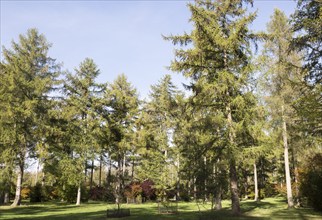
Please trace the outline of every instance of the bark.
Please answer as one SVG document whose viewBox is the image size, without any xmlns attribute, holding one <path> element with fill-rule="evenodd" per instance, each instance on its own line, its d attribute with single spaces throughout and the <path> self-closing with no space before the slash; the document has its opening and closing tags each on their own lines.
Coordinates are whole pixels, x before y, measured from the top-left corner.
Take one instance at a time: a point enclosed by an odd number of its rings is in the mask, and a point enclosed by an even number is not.
<svg viewBox="0 0 322 220">
<path fill-rule="evenodd" d="M 204 196 L 204 201 L 207 201 L 208 200 L 207 195 L 207 178 L 205 178 L 204 183 L 204 193 L 205 191 Z M 204 173 L 205 171 L 205 176 L 209 175 L 207 173 L 207 166 L 206 168 L 207 164 L 207 159 L 208 158 L 204 157 L 204 164 L 205 168 Z"/>
<path fill-rule="evenodd" d="M 107 185 L 110 186 L 111 180 L 111 173 L 112 165 L 111 158 L 109 158 L 109 167 L 107 177 Z"/>
<path fill-rule="evenodd" d="M 18 174 L 17 176 L 17 180 L 16 191 L 15 198 L 11 206 L 13 207 L 17 206 L 21 204 L 21 192 L 22 182 L 24 171 L 24 159 L 22 159 L 23 161 L 19 166 Z"/>
<path fill-rule="evenodd" d="M 101 183 L 102 173 L 102 162 L 103 158 L 101 154 L 100 156 L 100 160 L 99 169 L 99 185 L 98 183 L 99 187 L 101 187 Z"/>
<path fill-rule="evenodd" d="M 240 213 L 240 207 L 239 196 L 237 178 L 236 163 L 234 159 L 231 159 L 230 164 L 230 185 L 231 195 L 232 207 L 232 211 L 234 215 L 239 215 Z"/>
<path fill-rule="evenodd" d="M 39 160 L 37 160 L 37 168 L 36 172 L 35 181 L 34 185 L 36 185 L 38 181 L 39 165 L 40 167 Z"/>
<path fill-rule="evenodd" d="M 10 202 L 9 193 L 9 191 L 6 191 L 4 195 L 4 204 L 6 204 Z"/>
<path fill-rule="evenodd" d="M 194 182 L 193 180 L 194 188 L 194 200 L 197 201 L 197 188 L 196 181 L 196 177 L 194 177 Z"/>
<path fill-rule="evenodd" d="M 81 201 L 81 184 L 79 184 L 77 194 L 77 198 L 76 205 L 80 205 Z"/>
<path fill-rule="evenodd" d="M 282 114 L 283 134 L 284 153 L 285 172 L 286 182 L 287 194 L 288 208 L 290 208 L 294 207 L 293 199 L 292 194 L 291 181 L 289 164 L 288 147 L 287 133 L 287 129 L 286 122 L 284 116 L 284 106 L 282 106 Z"/>
<path fill-rule="evenodd" d="M 93 179 L 94 165 L 94 159 L 92 159 L 91 163 L 91 167 L 90 182 L 90 192 L 92 190 L 93 184 Z"/>
<path fill-rule="evenodd" d="M 218 188 L 215 192 L 215 199 L 214 197 L 215 203 L 215 209 L 217 210 L 221 210 L 222 208 L 222 188 L 221 181 L 218 181 L 219 183 Z M 214 165 L 214 172 L 216 176 L 217 180 L 219 180 L 220 176 L 219 179 L 217 176 L 219 176 L 221 171 L 220 170 L 219 166 Z M 220 160 L 218 157 L 217 163 L 219 164 Z"/>
<path fill-rule="evenodd" d="M 87 179 L 87 160 L 85 160 L 85 164 L 84 173 L 85 173 L 84 180 L 85 185 L 86 185 Z"/>
<path fill-rule="evenodd" d="M 131 176 L 131 181 L 133 182 L 134 181 L 134 177 L 135 163 L 135 159 L 133 156 L 132 163 Z"/>
<path fill-rule="evenodd" d="M 297 163 L 296 155 L 295 154 L 293 149 L 292 154 L 292 159 L 294 174 L 295 191 L 295 195 L 296 199 L 295 200 L 296 206 L 300 206 L 301 205 L 300 202 L 299 187 L 299 183 L 298 181 L 299 177 Z"/>
<path fill-rule="evenodd" d="M 301 206 L 300 200 L 299 189 L 299 185 L 298 181 L 299 177 L 298 170 L 297 166 L 295 166 L 295 171 L 294 169 L 295 176 L 294 178 L 295 182 L 296 198 L 296 204 L 297 206 Z"/>
<path fill-rule="evenodd" d="M 215 209 L 217 210 L 221 210 L 222 208 L 222 198 L 221 200 L 222 194 L 222 190 L 220 185 L 219 188 L 216 194 L 215 201 Z"/>
<path fill-rule="evenodd" d="M 237 177 L 236 164 L 235 157 L 232 152 L 230 163 L 230 187 L 231 195 L 232 207 L 232 211 L 234 215 L 239 215 L 240 213 L 240 205 L 238 187 L 238 182 Z M 230 104 L 228 104 L 227 109 L 227 118 L 229 129 L 229 134 L 230 148 L 233 148 L 235 144 L 234 142 L 235 134 L 233 130 L 232 122 L 232 116 L 231 111 Z M 227 92 L 228 98 L 229 96 L 229 92 Z"/>
<path fill-rule="evenodd" d="M 180 178 L 179 174 L 180 168 L 180 159 L 178 154 L 177 165 L 178 163 L 177 168 L 177 191 L 176 200 L 179 200 L 180 198 Z"/>
<path fill-rule="evenodd" d="M 118 211 L 119 210 L 120 204 L 121 200 L 120 202 L 121 196 L 121 188 L 122 182 L 121 178 L 122 170 L 122 163 L 120 155 L 119 157 L 118 164 L 117 177 L 116 194 L 116 196 L 115 201 L 118 207 Z"/>
<path fill-rule="evenodd" d="M 256 163 L 253 164 L 254 168 L 254 179 L 255 193 L 254 201 L 259 201 L 258 186 L 257 171 Z"/>
</svg>

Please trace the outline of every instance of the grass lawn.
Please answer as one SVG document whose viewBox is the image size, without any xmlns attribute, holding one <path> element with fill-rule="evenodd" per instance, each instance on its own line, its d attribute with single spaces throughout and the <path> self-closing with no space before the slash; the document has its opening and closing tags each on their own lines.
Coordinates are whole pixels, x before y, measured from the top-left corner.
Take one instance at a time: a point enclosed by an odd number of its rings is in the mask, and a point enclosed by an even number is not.
<svg viewBox="0 0 322 220">
<path fill-rule="evenodd" d="M 131 217 L 121 218 L 123 220 L 150 220 L 179 219 L 186 220 L 239 219 L 305 219 L 309 220 L 314 219 L 322 219 L 322 213 L 315 212 L 311 209 L 305 208 L 287 209 L 287 204 L 282 198 L 268 198 L 260 202 L 256 202 L 249 200 L 241 202 L 242 216 L 236 217 L 232 216 L 229 210 L 230 203 L 228 201 L 224 201 L 222 211 L 209 212 L 210 204 L 197 204 L 193 202 L 188 203 L 182 202 L 178 203 L 179 210 L 179 214 L 158 214 L 157 203 L 150 203 L 138 205 L 122 205 L 122 208 L 130 208 L 131 212 Z M 90 202 L 79 206 L 50 202 L 48 203 L 34 204 L 26 203 L 16 208 L 12 208 L 8 206 L 0 206 L 0 220 L 7 219 L 54 220 L 70 219 L 75 220 L 92 219 L 96 220 L 101 219 L 106 219 L 106 208 L 115 208 L 114 205 L 98 202 Z"/>
</svg>

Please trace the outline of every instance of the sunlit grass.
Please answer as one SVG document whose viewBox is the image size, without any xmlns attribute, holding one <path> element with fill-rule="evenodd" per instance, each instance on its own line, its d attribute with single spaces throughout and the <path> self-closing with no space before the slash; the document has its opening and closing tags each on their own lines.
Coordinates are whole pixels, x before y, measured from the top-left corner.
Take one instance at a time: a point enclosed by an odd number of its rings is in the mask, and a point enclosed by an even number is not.
<svg viewBox="0 0 322 220">
<path fill-rule="evenodd" d="M 311 209 L 305 208 L 301 208 L 287 209 L 287 203 L 281 198 L 270 198 L 257 202 L 249 200 L 241 202 L 242 215 L 238 217 L 233 216 L 230 211 L 230 201 L 223 201 L 223 209 L 220 211 L 210 211 L 211 203 L 179 202 L 178 205 L 179 214 L 158 214 L 158 203 L 135 204 L 123 204 L 120 208 L 129 208 L 131 211 L 131 217 L 121 218 L 123 220 L 146 220 L 150 219 L 155 220 L 172 219 L 191 220 L 232 219 L 303 219 L 322 219 L 322 213 L 315 212 Z M 79 206 L 57 202 L 50 202 L 46 203 L 36 204 L 25 203 L 19 207 L 15 208 L 11 208 L 10 206 L 0 206 L 0 219 L 24 219 L 47 220 L 70 219 L 76 220 L 85 219 L 92 219 L 96 220 L 101 219 L 106 219 L 106 210 L 117 208 L 114 206 L 116 205 L 98 202 L 91 202 L 83 204 Z"/>
</svg>

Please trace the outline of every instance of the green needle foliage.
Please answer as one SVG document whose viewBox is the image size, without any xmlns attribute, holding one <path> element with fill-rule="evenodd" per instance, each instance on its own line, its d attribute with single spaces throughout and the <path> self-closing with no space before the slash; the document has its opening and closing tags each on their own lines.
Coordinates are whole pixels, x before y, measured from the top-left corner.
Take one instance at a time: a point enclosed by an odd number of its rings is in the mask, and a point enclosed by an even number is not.
<svg viewBox="0 0 322 220">
<path fill-rule="evenodd" d="M 140 153 L 142 157 L 138 175 L 141 180 L 149 179 L 154 181 L 155 187 L 161 200 L 166 198 L 166 191 L 173 190 L 175 186 L 176 178 L 171 178 L 174 174 L 174 162 L 177 160 L 174 148 L 172 144 L 172 134 L 174 127 L 173 123 L 176 116 L 176 109 L 177 107 L 176 98 L 179 94 L 179 90 L 172 84 L 170 75 L 165 75 L 159 82 L 158 84 L 151 86 L 151 92 L 148 100 L 143 107 L 140 120 L 144 127 L 144 128 L 140 130 L 141 140 L 141 146 Z"/>
<path fill-rule="evenodd" d="M 127 158 L 128 154 L 131 150 L 135 142 L 135 122 L 137 119 L 139 103 L 138 95 L 136 89 L 132 87 L 131 83 L 129 83 L 125 75 L 123 74 L 118 76 L 114 82 L 108 85 L 108 87 L 104 95 L 104 99 L 106 99 L 110 114 L 109 120 L 110 132 L 111 137 L 110 140 L 111 141 L 110 146 L 111 157 L 117 164 L 116 178 L 117 180 L 115 190 L 116 203 L 120 209 L 120 205 L 125 186 L 125 174 Z"/>
<path fill-rule="evenodd" d="M 187 86 L 193 93 L 193 103 L 200 108 L 204 107 L 209 108 L 208 111 L 214 112 L 225 123 L 220 126 L 213 124 L 213 133 L 216 133 L 219 129 L 226 141 L 225 148 L 227 158 L 228 156 L 230 171 L 230 188 L 233 213 L 240 214 L 239 200 L 239 196 L 237 184 L 236 157 L 238 150 L 241 146 L 238 142 L 239 136 L 238 131 L 243 122 L 239 116 L 243 111 L 247 111 L 248 88 L 247 85 L 252 69 L 250 64 L 251 52 L 251 43 L 254 35 L 249 31 L 248 26 L 255 18 L 255 14 L 246 14 L 246 9 L 244 5 L 247 1 L 234 0 L 236 1 L 198 1 L 194 4 L 188 4 L 192 15 L 190 21 L 193 22 L 194 28 L 190 34 L 186 33 L 180 36 L 175 36 L 165 37 L 165 39 L 170 40 L 175 44 L 180 44 L 181 46 L 192 45 L 188 49 L 184 48 L 175 50 L 175 59 L 171 64 L 171 70 L 178 72 L 191 79 L 191 84 Z"/>
<path fill-rule="evenodd" d="M 15 160 L 15 165 L 18 167 L 16 196 L 12 206 L 20 205 L 21 198 L 20 194 L 26 158 L 33 155 L 36 144 L 45 140 L 43 126 L 43 120 L 48 112 L 48 104 L 51 93 L 54 89 L 59 75 L 59 67 L 54 60 L 48 56 L 48 51 L 51 45 L 47 41 L 44 35 L 38 33 L 37 29 L 29 29 L 25 35 L 19 35 L 19 42 L 12 41 L 12 49 L 3 48 L 3 61 L 1 65 L 2 84 L 1 85 L 1 105 L 3 105 L 1 112 L 1 126 L 4 132 L 1 135 L 1 141 L 4 146 L 10 148 Z"/>
<path fill-rule="evenodd" d="M 94 153 L 97 152 L 97 143 L 95 140 L 94 135 L 100 123 L 97 121 L 96 106 L 97 97 L 102 89 L 102 85 L 96 83 L 95 80 L 99 74 L 99 70 L 93 60 L 87 58 L 81 63 L 79 67 L 75 69 L 75 75 L 68 73 L 66 82 L 64 86 L 64 91 L 66 95 L 66 105 L 64 109 L 66 118 L 68 122 L 68 126 L 71 126 L 72 135 L 70 140 L 71 154 L 65 155 L 64 160 L 61 161 L 63 175 L 69 184 L 78 186 L 77 204 L 79 205 L 81 197 L 80 192 L 81 185 L 84 179 L 83 171 L 86 171 L 87 160 L 94 157 Z"/>
</svg>

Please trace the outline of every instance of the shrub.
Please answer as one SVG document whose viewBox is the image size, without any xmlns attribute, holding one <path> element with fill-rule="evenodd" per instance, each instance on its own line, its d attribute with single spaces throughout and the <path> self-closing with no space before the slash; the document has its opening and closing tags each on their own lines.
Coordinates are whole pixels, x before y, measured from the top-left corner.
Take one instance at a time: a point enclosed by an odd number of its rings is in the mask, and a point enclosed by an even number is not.
<svg viewBox="0 0 322 220">
<path fill-rule="evenodd" d="M 31 189 L 28 187 L 23 187 L 21 190 L 21 198 L 24 199 L 28 199 L 30 196 Z"/>
<path fill-rule="evenodd" d="M 141 183 L 142 193 L 142 197 L 146 200 L 156 200 L 156 191 L 154 187 L 154 182 L 151 180 L 146 180 Z"/>
<path fill-rule="evenodd" d="M 129 199 L 131 199 L 136 203 L 137 201 L 137 197 L 140 204 L 141 201 L 142 203 L 142 195 L 141 197 L 142 192 L 142 188 L 140 184 L 136 182 L 134 182 L 129 185 L 125 187 L 124 195 Z M 139 197 L 141 198 L 138 198 Z"/>
<path fill-rule="evenodd" d="M 306 197 L 308 205 L 312 206 L 314 209 L 322 211 L 322 153 L 316 153 L 313 155 L 308 157 L 307 159 L 304 167 L 299 174 L 300 176 L 300 192 L 302 196 Z"/>
<path fill-rule="evenodd" d="M 90 199 L 96 201 L 103 201 L 107 192 L 106 188 L 97 186 L 96 186 L 92 188 L 89 194 Z"/>
<path fill-rule="evenodd" d="M 42 188 L 41 184 L 37 183 L 34 187 L 31 188 L 30 195 L 30 202 L 41 202 L 42 200 Z"/>
</svg>

